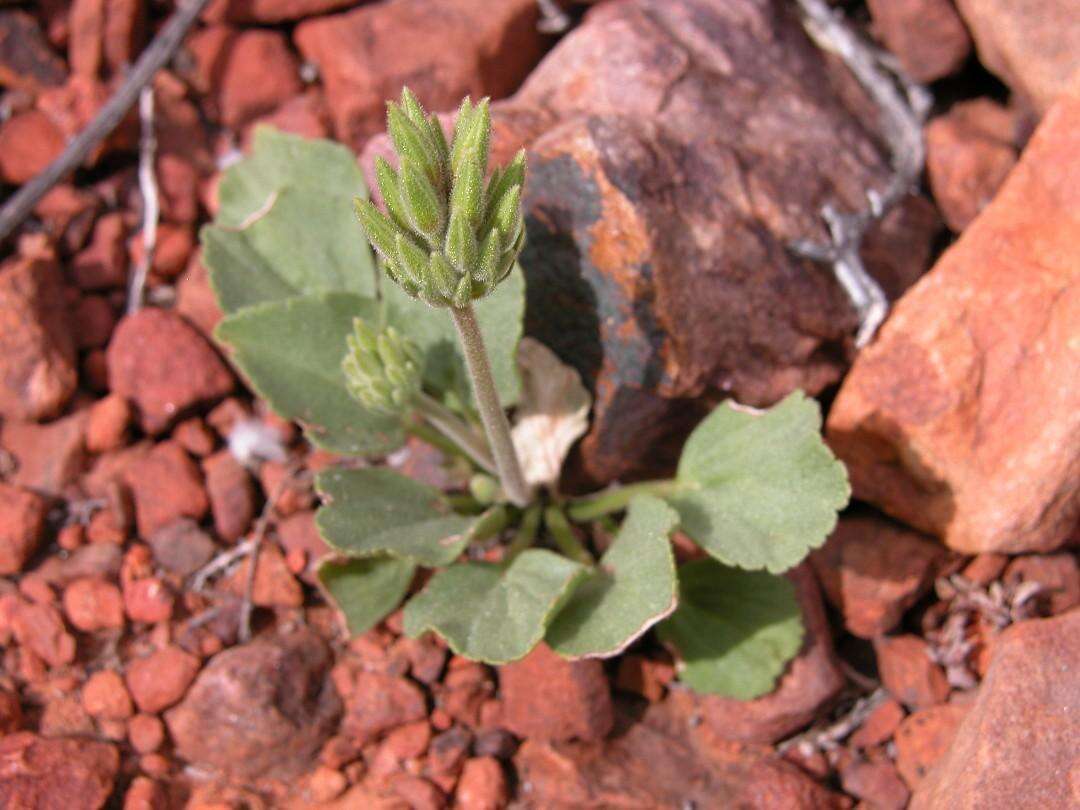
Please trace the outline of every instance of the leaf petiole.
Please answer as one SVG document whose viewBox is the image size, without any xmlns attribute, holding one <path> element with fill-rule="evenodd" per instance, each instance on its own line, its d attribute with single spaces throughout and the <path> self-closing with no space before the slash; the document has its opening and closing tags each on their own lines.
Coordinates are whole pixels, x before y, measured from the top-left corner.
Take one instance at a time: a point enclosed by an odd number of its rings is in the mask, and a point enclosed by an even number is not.
<svg viewBox="0 0 1080 810">
<path fill-rule="evenodd" d="M 626 485 L 615 486 L 598 493 L 573 500 L 567 509 L 567 514 L 573 522 L 587 522 L 626 509 L 632 499 L 639 495 L 649 494 L 662 498 L 670 497 L 685 488 L 685 484 L 674 479 L 637 482 Z"/>
<path fill-rule="evenodd" d="M 416 410 L 435 428 L 454 443 L 465 455 L 485 471 L 497 475 L 497 467 L 492 457 L 486 441 L 474 432 L 471 427 L 451 411 L 436 400 L 421 391 L 413 400 Z"/>
<path fill-rule="evenodd" d="M 533 545 L 537 535 L 542 514 L 542 510 L 540 504 L 533 504 L 524 511 L 521 523 L 507 547 L 505 552 L 504 561 L 508 562 L 525 550 Z"/>
<path fill-rule="evenodd" d="M 544 509 L 544 522 L 555 543 L 566 557 L 577 562 L 590 566 L 595 565 L 595 560 L 578 537 L 560 506 L 552 505 Z"/>
</svg>

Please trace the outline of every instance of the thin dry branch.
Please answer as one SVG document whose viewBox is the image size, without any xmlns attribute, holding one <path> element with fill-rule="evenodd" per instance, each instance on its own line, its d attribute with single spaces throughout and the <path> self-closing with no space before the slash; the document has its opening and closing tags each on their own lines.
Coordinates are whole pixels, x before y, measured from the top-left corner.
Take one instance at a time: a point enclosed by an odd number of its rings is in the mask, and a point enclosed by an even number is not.
<svg viewBox="0 0 1080 810">
<path fill-rule="evenodd" d="M 790 246 L 797 254 L 832 266 L 834 274 L 852 302 L 861 322 L 854 343 L 861 348 L 871 340 L 888 312 L 888 301 L 879 284 L 866 272 L 860 254 L 863 238 L 872 225 L 886 215 L 914 186 L 922 170 L 925 156 L 921 129 L 933 101 L 927 90 L 907 77 L 892 57 L 867 43 L 847 24 L 841 12 L 834 10 L 823 0 L 796 0 L 807 32 L 817 45 L 841 58 L 881 110 L 883 136 L 890 150 L 893 173 L 885 188 L 867 191 L 868 207 L 860 212 L 845 212 L 830 204 L 821 211 L 830 232 L 831 242 L 826 244 L 802 240 Z"/>
<path fill-rule="evenodd" d="M 160 213 L 159 194 L 155 171 L 156 144 L 154 114 L 154 86 L 147 84 L 140 92 L 139 105 L 141 128 L 138 176 L 140 191 L 143 201 L 142 234 L 143 251 L 130 280 L 127 309 L 129 315 L 142 307 L 146 282 L 156 247 L 157 230 Z"/>
<path fill-rule="evenodd" d="M 188 0 L 179 5 L 177 10 L 142 53 L 120 88 L 104 106 L 90 124 L 71 141 L 62 154 L 35 178 L 24 185 L 7 200 L 0 212 L 0 241 L 5 240 L 30 214 L 40 199 L 60 180 L 81 165 L 93 148 L 116 128 L 138 97 L 142 89 L 175 53 L 188 30 L 209 0 Z"/>
</svg>

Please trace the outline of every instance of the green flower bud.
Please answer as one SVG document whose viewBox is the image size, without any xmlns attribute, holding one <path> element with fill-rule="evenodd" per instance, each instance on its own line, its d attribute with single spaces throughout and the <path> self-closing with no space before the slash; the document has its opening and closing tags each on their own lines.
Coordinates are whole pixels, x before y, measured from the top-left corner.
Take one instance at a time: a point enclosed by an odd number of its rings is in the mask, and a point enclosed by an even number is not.
<svg viewBox="0 0 1080 810">
<path fill-rule="evenodd" d="M 360 319 L 355 318 L 353 333 L 346 337 L 347 351 L 342 362 L 342 368 L 349 393 L 366 408 L 380 412 L 393 414 L 406 412 L 420 390 L 421 380 L 422 355 L 414 344 L 391 327 L 377 334 Z"/>
<path fill-rule="evenodd" d="M 399 103 L 388 103 L 388 132 L 401 161 L 397 172 L 384 159 L 375 159 L 376 180 L 388 213 L 380 213 L 370 202 L 356 201 L 357 215 L 391 279 L 410 295 L 438 307 L 461 307 L 490 293 L 506 277 L 520 253 L 525 238 L 520 198 L 526 171 L 525 154 L 522 150 L 507 167 L 495 170 L 485 186 L 491 139 L 490 103 L 485 98 L 475 105 L 467 97 L 460 107 L 452 141 L 449 145 L 437 117 L 426 113 L 413 93 L 405 88 Z"/>
</svg>

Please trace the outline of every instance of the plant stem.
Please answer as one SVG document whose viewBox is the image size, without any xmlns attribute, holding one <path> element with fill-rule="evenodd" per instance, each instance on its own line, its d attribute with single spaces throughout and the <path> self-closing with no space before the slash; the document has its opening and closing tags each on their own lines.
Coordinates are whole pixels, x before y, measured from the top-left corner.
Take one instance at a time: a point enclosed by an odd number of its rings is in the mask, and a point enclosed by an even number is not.
<svg viewBox="0 0 1080 810">
<path fill-rule="evenodd" d="M 533 504 L 525 511 L 520 525 L 511 541 L 507 546 L 504 557 L 504 562 L 508 562 L 525 550 L 532 546 L 535 541 L 542 513 L 541 506 L 537 504 Z"/>
<path fill-rule="evenodd" d="M 479 414 L 487 435 L 497 471 L 505 493 L 514 505 L 524 508 L 531 502 L 531 491 L 524 478 L 519 460 L 512 443 L 508 420 L 499 400 L 482 336 L 471 304 L 463 308 L 450 307 L 450 311 L 464 351 Z"/>
<path fill-rule="evenodd" d="M 504 504 L 497 504 L 484 511 L 470 530 L 469 542 L 481 542 L 497 535 L 505 528 L 509 521 L 510 511 Z"/>
<path fill-rule="evenodd" d="M 471 459 L 483 469 L 493 474 L 498 474 L 496 466 L 488 448 L 482 437 L 476 435 L 469 425 L 462 420 L 455 414 L 432 397 L 420 392 L 414 402 L 417 411 L 434 427 L 451 440 Z"/>
<path fill-rule="evenodd" d="M 635 496 L 645 494 L 665 497 L 677 493 L 682 486 L 676 479 L 639 482 L 623 486 L 613 487 L 596 494 L 583 497 L 572 502 L 566 512 L 574 522 L 587 522 L 609 514 L 623 510 Z"/>
<path fill-rule="evenodd" d="M 576 561 L 590 566 L 594 564 L 595 560 L 575 533 L 560 506 L 552 505 L 545 510 L 544 515 L 545 524 L 553 539 L 564 555 Z"/>
</svg>

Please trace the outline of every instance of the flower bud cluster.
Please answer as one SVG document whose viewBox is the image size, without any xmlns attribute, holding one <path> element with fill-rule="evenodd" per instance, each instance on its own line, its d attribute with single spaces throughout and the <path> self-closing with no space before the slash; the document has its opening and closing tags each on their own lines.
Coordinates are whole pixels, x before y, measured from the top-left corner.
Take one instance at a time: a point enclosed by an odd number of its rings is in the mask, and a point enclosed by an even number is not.
<svg viewBox="0 0 1080 810">
<path fill-rule="evenodd" d="M 489 158 L 491 125 L 488 99 L 475 105 L 467 97 L 459 110 L 452 141 L 449 145 L 436 115 L 427 115 L 414 95 L 406 87 L 399 103 L 388 103 L 388 132 L 401 163 L 397 171 L 383 158 L 376 158 L 376 179 L 387 210 L 385 215 L 368 200 L 356 199 L 356 213 L 391 278 L 409 295 L 437 307 L 462 307 L 488 294 L 507 276 L 521 250 L 525 236 L 520 198 L 526 169 L 524 150 L 507 166 L 495 169 L 485 184 Z"/>
<path fill-rule="evenodd" d="M 355 318 L 353 333 L 347 337 L 348 350 L 342 363 L 347 389 L 353 397 L 368 409 L 389 414 L 400 414 L 408 410 L 421 389 L 422 354 L 414 343 L 391 327 L 377 333 L 360 319 Z"/>
</svg>

